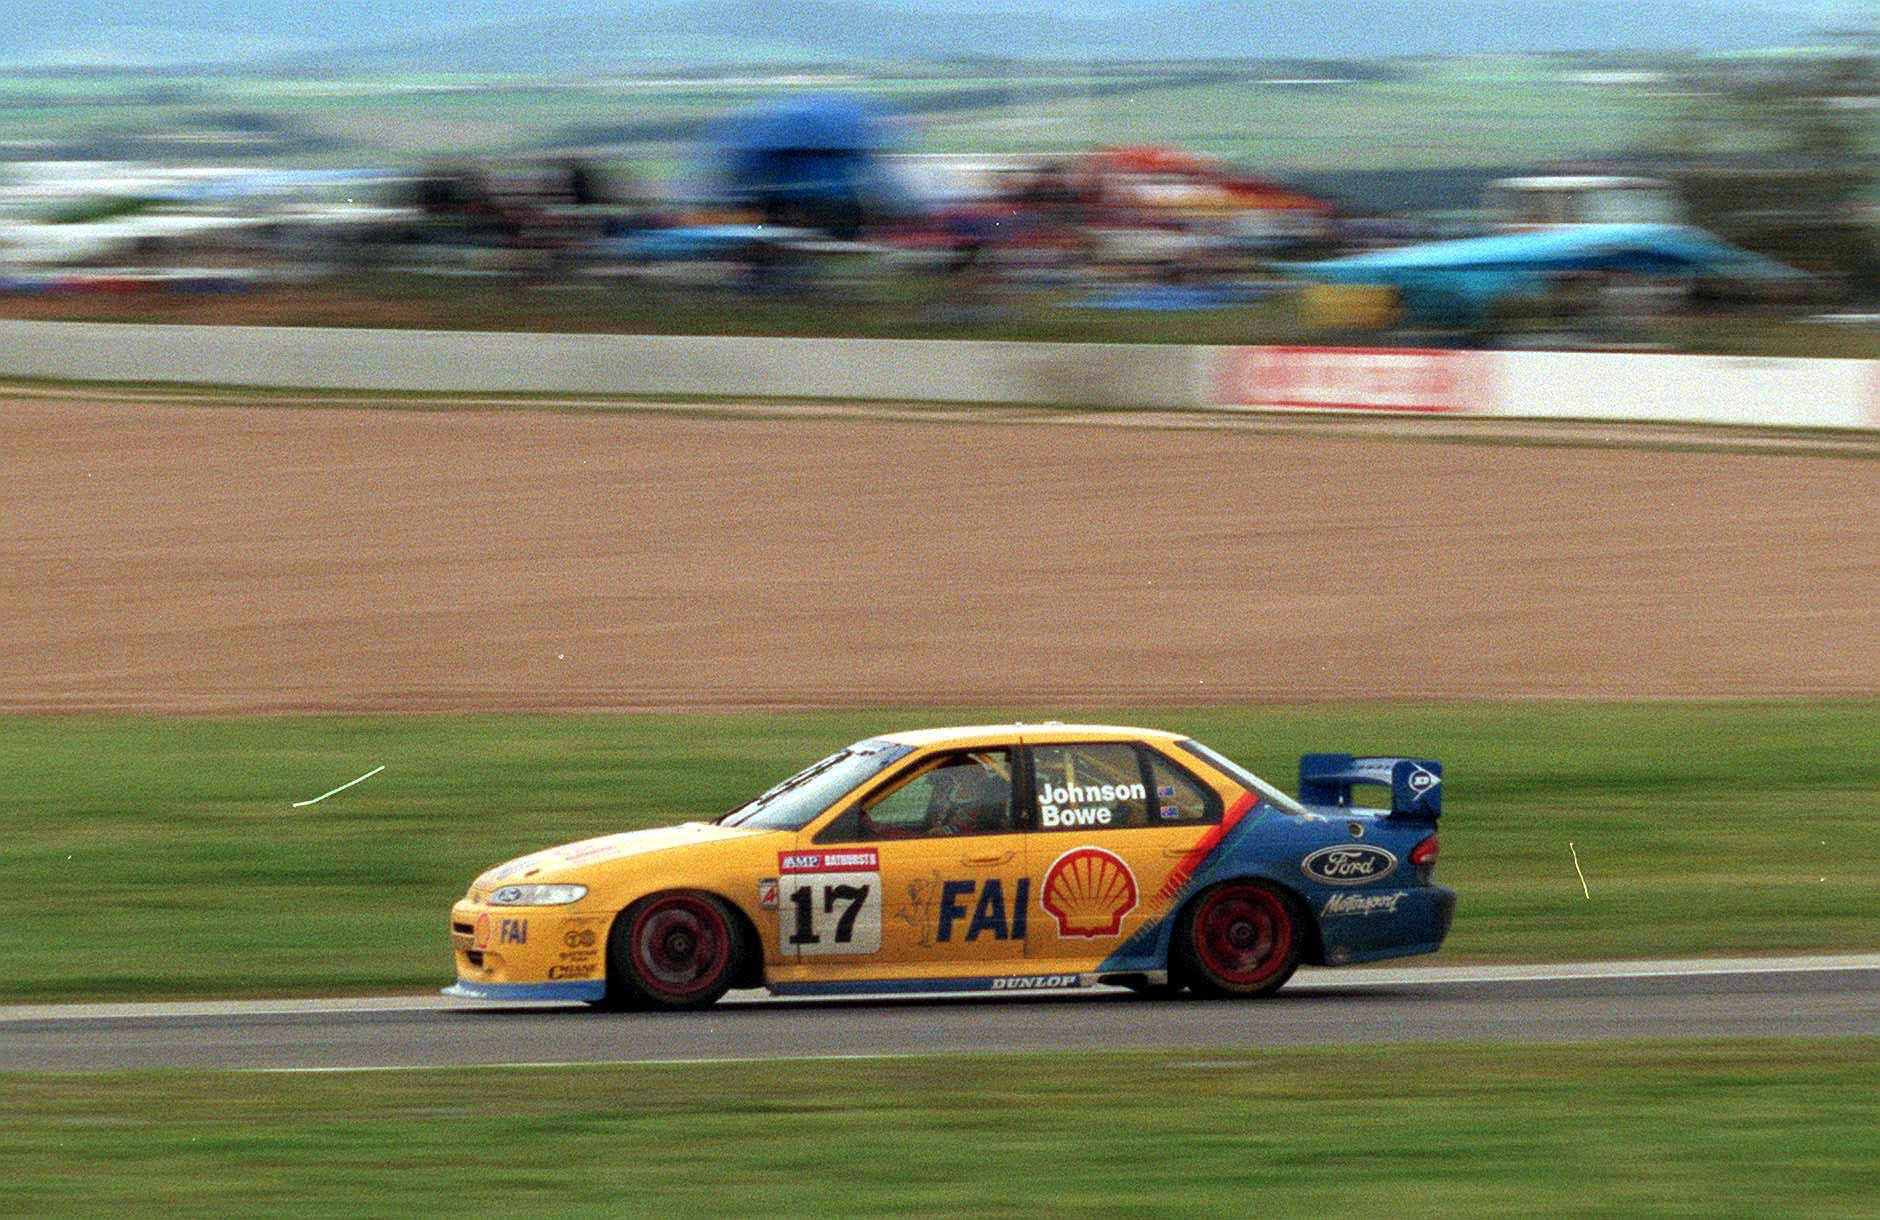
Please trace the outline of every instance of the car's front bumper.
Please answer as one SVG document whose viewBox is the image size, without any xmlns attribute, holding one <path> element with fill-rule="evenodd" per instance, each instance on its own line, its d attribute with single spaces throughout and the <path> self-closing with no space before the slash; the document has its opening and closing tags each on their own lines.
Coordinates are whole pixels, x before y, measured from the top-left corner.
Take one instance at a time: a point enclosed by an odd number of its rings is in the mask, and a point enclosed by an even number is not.
<svg viewBox="0 0 1880 1220">
<path fill-rule="evenodd" d="M 497 907 L 466 899 L 452 907 L 450 931 L 458 983 L 447 994 L 479 999 L 600 999 L 605 992 L 605 953 L 611 916 L 581 911 L 579 907 Z"/>
</svg>

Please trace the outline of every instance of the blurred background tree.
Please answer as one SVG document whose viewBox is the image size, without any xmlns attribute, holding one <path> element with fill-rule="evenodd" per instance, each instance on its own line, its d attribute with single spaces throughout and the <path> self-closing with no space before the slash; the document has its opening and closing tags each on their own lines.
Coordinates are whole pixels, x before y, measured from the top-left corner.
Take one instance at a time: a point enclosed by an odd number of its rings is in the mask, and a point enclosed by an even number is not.
<svg viewBox="0 0 1880 1220">
<path fill-rule="evenodd" d="M 1874 30 L 1833 32 L 1819 46 L 1798 51 L 1705 59 L 1685 77 L 1686 111 L 1669 134 L 1669 176 L 1678 186 L 1694 222 L 1735 242 L 1824 276 L 1842 302 L 1880 301 L 1880 229 L 1876 169 L 1880 161 L 1880 43 Z"/>
</svg>

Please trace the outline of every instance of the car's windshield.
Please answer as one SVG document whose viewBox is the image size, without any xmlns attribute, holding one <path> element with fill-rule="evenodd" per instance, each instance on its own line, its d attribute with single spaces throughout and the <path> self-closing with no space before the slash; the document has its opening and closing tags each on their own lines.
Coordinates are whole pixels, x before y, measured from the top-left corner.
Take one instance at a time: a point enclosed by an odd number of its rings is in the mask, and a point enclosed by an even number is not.
<svg viewBox="0 0 1880 1220">
<path fill-rule="evenodd" d="M 1179 743 L 1180 747 L 1196 755 L 1249 790 L 1253 791 L 1283 809 L 1294 814 L 1305 815 L 1310 812 L 1295 799 L 1261 779 L 1250 771 L 1203 744 L 1193 740 L 1184 740 Z"/>
<path fill-rule="evenodd" d="M 720 824 L 752 828 L 798 830 L 895 761 L 911 753 L 911 747 L 877 738 L 857 743 L 823 759 L 720 818 Z"/>
</svg>

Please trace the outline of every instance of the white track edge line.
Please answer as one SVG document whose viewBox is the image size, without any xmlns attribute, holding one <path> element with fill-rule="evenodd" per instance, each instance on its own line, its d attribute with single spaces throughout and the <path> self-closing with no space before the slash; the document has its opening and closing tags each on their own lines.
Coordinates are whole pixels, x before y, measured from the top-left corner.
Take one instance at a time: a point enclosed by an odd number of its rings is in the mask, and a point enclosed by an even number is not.
<svg viewBox="0 0 1880 1220">
<path fill-rule="evenodd" d="M 1839 955 L 1814 958 L 1730 959 L 1631 963 L 1617 962 L 1564 963 L 1552 965 L 1485 967 L 1468 974 L 1469 967 L 1419 967 L 1343 970 L 1329 968 L 1296 978 L 1288 987 L 1293 991 L 1391 987 L 1471 985 L 1733 975 L 1838 972 L 1860 973 L 1880 970 L 1880 955 Z M 170 1020 L 209 1017 L 372 1015 L 419 1012 L 476 1012 L 499 1008 L 537 1008 L 548 1011 L 569 1007 L 572 1001 L 442 1002 L 436 996 L 364 998 L 356 1004 L 344 1000 L 276 1001 L 197 1001 L 0 1007 L 0 1024 L 29 1021 Z M 1021 993 L 972 991 L 892 995 L 772 997 L 746 993 L 730 1001 L 733 1006 L 895 1000 L 1009 997 Z"/>
</svg>

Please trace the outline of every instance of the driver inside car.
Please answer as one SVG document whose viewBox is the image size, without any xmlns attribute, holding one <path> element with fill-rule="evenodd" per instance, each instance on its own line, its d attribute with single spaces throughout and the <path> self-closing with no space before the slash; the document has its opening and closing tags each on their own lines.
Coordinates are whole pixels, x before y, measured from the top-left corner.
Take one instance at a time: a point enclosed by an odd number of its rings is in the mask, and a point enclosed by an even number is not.
<svg viewBox="0 0 1880 1220">
<path fill-rule="evenodd" d="M 1005 831 L 1011 829 L 1009 816 L 1011 788 L 1009 780 L 978 759 L 968 758 L 934 772 L 933 795 L 929 810 L 929 835 L 974 834 Z"/>
</svg>

